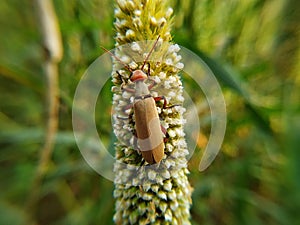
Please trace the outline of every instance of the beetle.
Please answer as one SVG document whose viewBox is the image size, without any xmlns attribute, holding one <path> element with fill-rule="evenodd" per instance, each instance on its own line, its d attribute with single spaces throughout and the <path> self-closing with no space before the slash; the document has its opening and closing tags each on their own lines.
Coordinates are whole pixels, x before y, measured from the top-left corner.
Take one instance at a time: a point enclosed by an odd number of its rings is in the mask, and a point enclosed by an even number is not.
<svg viewBox="0 0 300 225">
<path fill-rule="evenodd" d="M 127 88 L 124 83 L 121 85 L 121 89 L 135 94 L 133 103 L 130 107 L 126 107 L 126 109 L 133 108 L 133 110 L 135 121 L 135 134 L 137 137 L 137 143 L 141 152 L 142 156 L 148 164 L 152 164 L 159 163 L 163 159 L 164 155 L 164 135 L 166 135 L 166 130 L 161 126 L 159 117 L 158 112 L 156 106 L 156 101 L 164 100 L 163 108 L 167 108 L 166 104 L 167 104 L 166 100 L 164 96 L 154 97 L 151 95 L 150 90 L 156 83 L 153 79 L 153 84 L 147 86 L 146 81 L 150 79 L 150 65 L 148 62 L 148 68 L 147 75 L 144 71 L 144 68 L 151 54 L 158 42 L 159 36 L 158 37 L 150 51 L 143 62 L 142 67 L 133 71 L 129 66 L 124 64 L 120 59 L 113 54 L 107 50 L 116 60 L 125 65 L 125 68 L 131 72 L 130 80 L 135 84 L 135 89 Z M 115 72 L 121 77 L 123 76 L 117 71 Z"/>
<path fill-rule="evenodd" d="M 135 127 L 137 138 L 137 142 L 140 150 L 144 159 L 150 164 L 159 163 L 162 159 L 164 155 L 164 139 L 163 134 L 155 101 L 160 98 L 155 98 L 151 95 L 148 87 L 145 82 L 149 77 L 141 70 L 134 70 L 130 79 L 130 80 L 135 83 L 135 95 L 133 105 L 133 109 L 135 120 Z"/>
</svg>

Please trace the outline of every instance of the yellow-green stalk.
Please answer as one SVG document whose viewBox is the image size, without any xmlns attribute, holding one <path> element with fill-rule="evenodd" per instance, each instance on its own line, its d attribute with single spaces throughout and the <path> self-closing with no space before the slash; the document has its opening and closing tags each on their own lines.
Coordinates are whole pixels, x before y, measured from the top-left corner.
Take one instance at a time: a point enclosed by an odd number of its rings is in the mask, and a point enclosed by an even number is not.
<svg viewBox="0 0 300 225">
<path fill-rule="evenodd" d="M 134 69 L 142 66 L 143 61 L 138 62 L 132 58 L 136 54 L 145 58 L 154 42 L 150 42 L 146 48 L 138 41 L 155 40 L 160 37 L 157 46 L 151 55 L 159 60 L 155 62 L 149 60 L 151 75 L 151 79 L 155 80 L 157 84 L 150 93 L 154 96 L 165 95 L 169 105 L 177 105 L 170 108 L 164 109 L 160 106 L 157 107 L 162 126 L 167 130 L 168 136 L 165 145 L 163 160 L 156 165 L 147 165 L 143 159 L 140 152 L 134 148 L 132 144 L 134 125 L 134 120 L 128 119 L 131 112 L 124 112 L 124 107 L 132 102 L 132 94 L 122 91 L 120 85 L 130 85 L 130 72 L 116 59 L 112 75 L 114 85 L 112 89 L 114 93 L 113 99 L 114 115 L 114 131 L 119 139 L 116 143 L 116 162 L 114 167 L 115 175 L 115 187 L 114 196 L 116 200 L 116 211 L 114 217 L 115 223 L 119 225 L 134 224 L 181 224 L 186 225 L 190 224 L 191 187 L 187 178 L 188 173 L 186 156 L 188 152 L 184 136 L 183 126 L 185 121 L 182 116 L 185 111 L 182 105 L 184 99 L 182 94 L 183 90 L 181 81 L 178 72 L 184 67 L 180 61 L 181 57 L 176 53 L 180 50 L 179 46 L 171 43 L 172 8 L 166 6 L 167 1 L 155 0 L 117 0 L 115 12 L 116 48 L 128 43 L 131 53 L 116 49 L 116 56 Z M 171 44 L 162 44 L 167 42 Z"/>
</svg>

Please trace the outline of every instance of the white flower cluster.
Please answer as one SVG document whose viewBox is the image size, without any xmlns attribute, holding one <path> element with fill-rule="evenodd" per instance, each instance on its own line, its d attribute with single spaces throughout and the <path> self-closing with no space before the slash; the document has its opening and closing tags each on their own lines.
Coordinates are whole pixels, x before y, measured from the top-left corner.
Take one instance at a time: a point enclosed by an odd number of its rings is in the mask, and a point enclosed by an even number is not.
<svg viewBox="0 0 300 225">
<path fill-rule="evenodd" d="M 116 157 L 117 161 L 114 166 L 115 178 L 115 187 L 114 196 L 116 200 L 116 211 L 114 218 L 115 224 L 183 224 L 188 225 L 190 216 L 189 210 L 191 203 L 191 188 L 187 178 L 188 171 L 186 157 L 189 153 L 187 149 L 183 127 L 185 123 L 183 116 L 185 112 L 182 83 L 178 74 L 184 67 L 179 53 L 180 49 L 178 45 L 168 43 L 171 39 L 170 30 L 170 18 L 173 12 L 172 8 L 166 7 L 164 1 L 156 0 L 117 0 L 117 8 L 115 12 L 116 19 L 115 23 L 116 31 L 116 47 L 112 77 L 114 85 L 112 89 L 113 95 L 113 129 L 118 139 L 116 143 Z M 146 163 L 138 149 L 135 133 L 135 116 L 132 107 L 136 86 L 129 78 L 134 70 L 141 69 L 142 65 L 145 73 L 150 77 L 144 81 L 148 86 L 155 84 L 149 93 L 154 97 L 163 96 L 167 103 L 167 107 L 163 107 L 163 100 L 156 103 L 161 125 L 167 132 L 164 144 L 164 156 L 160 163 L 150 165 Z M 154 42 L 144 41 L 146 39 L 155 39 L 160 36 L 154 46 Z M 147 62 L 143 61 L 147 58 Z"/>
</svg>

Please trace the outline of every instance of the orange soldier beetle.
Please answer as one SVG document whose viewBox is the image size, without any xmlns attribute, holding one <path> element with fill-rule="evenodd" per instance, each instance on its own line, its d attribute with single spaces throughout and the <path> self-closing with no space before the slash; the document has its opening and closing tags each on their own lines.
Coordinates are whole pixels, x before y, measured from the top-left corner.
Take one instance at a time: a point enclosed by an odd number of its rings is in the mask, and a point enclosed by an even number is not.
<svg viewBox="0 0 300 225">
<path fill-rule="evenodd" d="M 135 89 L 131 89 L 127 87 L 124 87 L 124 84 L 121 85 L 121 89 L 135 94 L 134 103 L 125 108 L 125 110 L 133 107 L 133 111 L 135 119 L 135 128 L 137 139 L 137 143 L 144 159 L 150 164 L 159 163 L 162 159 L 164 155 L 164 139 L 163 135 L 166 134 L 166 130 L 161 126 L 158 113 L 156 106 L 156 101 L 164 100 L 163 108 L 167 108 L 167 102 L 164 96 L 157 97 L 153 97 L 150 92 L 150 89 L 157 83 L 153 80 L 153 84 L 148 86 L 145 82 L 149 78 L 150 74 L 150 65 L 148 62 L 148 69 L 147 74 L 143 71 L 148 59 L 155 47 L 159 39 L 159 35 L 158 37 L 144 61 L 142 67 L 133 71 L 132 69 L 112 53 L 104 48 L 103 49 L 108 52 L 118 61 L 123 64 L 125 68 L 131 72 L 130 80 L 135 84 Z M 122 79 L 122 75 L 117 71 L 116 72 Z"/>
</svg>

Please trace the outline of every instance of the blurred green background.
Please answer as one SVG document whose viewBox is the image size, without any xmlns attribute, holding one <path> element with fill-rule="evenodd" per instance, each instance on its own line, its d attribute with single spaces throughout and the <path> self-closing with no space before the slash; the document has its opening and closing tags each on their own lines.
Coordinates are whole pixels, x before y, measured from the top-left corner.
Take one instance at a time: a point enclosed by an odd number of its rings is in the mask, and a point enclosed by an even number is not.
<svg viewBox="0 0 300 225">
<path fill-rule="evenodd" d="M 249 0 L 245 1 L 229 0 L 190 0 L 184 1 L 172 0 L 175 16 L 173 34 L 175 42 L 192 50 L 204 59 L 219 80 L 226 100 L 228 121 L 225 139 L 220 153 L 209 169 L 201 173 L 197 170 L 202 150 L 205 146 L 210 130 L 209 109 L 203 97 L 199 98 L 192 81 L 184 78 L 185 87 L 197 104 L 201 121 L 201 134 L 198 138 L 196 151 L 189 163 L 190 181 L 194 187 L 192 212 L 192 223 L 206 225 L 224 224 L 235 225 L 283 224 L 288 225 L 300 224 L 300 148 L 300 78 L 299 74 L 300 66 L 299 36 L 300 6 L 296 0 Z M 80 225 L 113 224 L 112 217 L 114 212 L 113 183 L 101 177 L 87 165 L 76 146 L 73 135 L 71 122 L 72 100 L 78 82 L 90 63 L 103 53 L 100 47 L 112 48 L 114 44 L 113 15 L 113 3 L 108 0 L 73 0 L 69 1 L 57 0 L 53 1 L 58 19 L 63 42 L 63 58 L 59 65 L 59 125 L 53 150 L 44 175 L 36 183 L 36 177 L 39 160 L 46 134 L 48 85 L 43 67 L 44 57 L 41 31 L 34 1 L 2 0 L 0 6 L 0 148 L 0 225 L 32 224 L 51 225 L 65 224 Z M 102 92 L 101 104 L 107 107 L 107 112 L 100 112 L 96 115 L 98 126 L 107 145 L 111 144 L 110 104 L 111 100 L 110 82 Z M 32 207 L 32 195 L 35 200 Z"/>
</svg>

